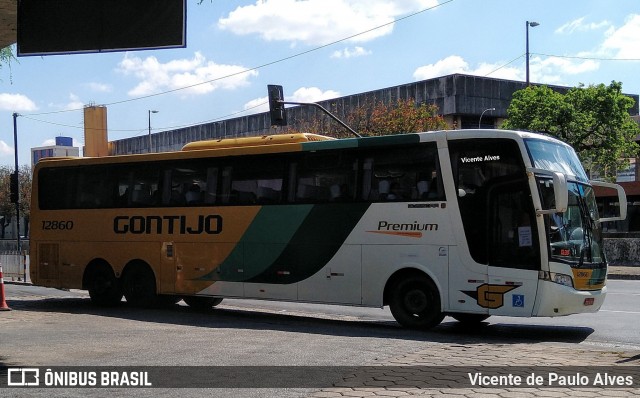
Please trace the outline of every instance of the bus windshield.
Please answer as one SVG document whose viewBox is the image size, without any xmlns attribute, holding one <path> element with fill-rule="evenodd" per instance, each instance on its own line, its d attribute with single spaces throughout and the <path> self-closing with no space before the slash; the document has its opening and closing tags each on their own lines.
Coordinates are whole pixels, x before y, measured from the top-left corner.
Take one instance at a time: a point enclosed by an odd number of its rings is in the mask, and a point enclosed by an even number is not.
<svg viewBox="0 0 640 398">
<path fill-rule="evenodd" d="M 591 264 L 600 264 L 604 263 L 602 236 L 600 226 L 597 221 L 599 217 L 593 188 L 586 183 L 588 179 L 574 150 L 568 146 L 547 141 L 530 139 L 525 141 L 533 165 L 537 168 L 564 173 L 571 179 L 576 181 L 568 182 L 569 198 L 567 210 L 562 213 L 554 213 L 550 215 L 545 215 L 545 225 L 549 241 L 551 258 L 557 261 L 568 262 L 574 266 L 581 267 Z M 536 176 L 544 208 L 553 208 L 553 181 L 547 176 Z"/>
<path fill-rule="evenodd" d="M 569 204 L 565 213 L 555 213 L 545 216 L 545 224 L 550 243 L 551 257 L 555 260 L 570 263 L 575 266 L 580 267 L 590 264 L 599 264 L 604 263 L 601 228 L 597 222 L 598 214 L 593 188 L 587 185 L 572 182 L 568 184 L 569 194 Z M 553 188 L 551 179 L 538 178 L 542 196 L 549 198 L 553 196 Z"/>
<path fill-rule="evenodd" d="M 575 179 L 580 182 L 588 182 L 588 178 L 574 150 L 569 146 L 542 140 L 534 139 L 526 139 L 525 144 L 529 153 L 533 167 L 562 173 Z"/>
</svg>

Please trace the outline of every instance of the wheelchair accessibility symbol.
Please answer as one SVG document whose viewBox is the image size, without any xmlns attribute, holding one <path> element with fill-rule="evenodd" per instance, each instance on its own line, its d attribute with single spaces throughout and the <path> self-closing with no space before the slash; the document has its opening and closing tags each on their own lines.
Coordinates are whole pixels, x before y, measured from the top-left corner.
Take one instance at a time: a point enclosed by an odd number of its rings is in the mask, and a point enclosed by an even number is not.
<svg viewBox="0 0 640 398">
<path fill-rule="evenodd" d="M 512 296 L 512 306 L 515 307 L 524 307 L 524 303 L 525 299 L 524 295 L 521 295 L 515 294 L 513 295 Z"/>
</svg>

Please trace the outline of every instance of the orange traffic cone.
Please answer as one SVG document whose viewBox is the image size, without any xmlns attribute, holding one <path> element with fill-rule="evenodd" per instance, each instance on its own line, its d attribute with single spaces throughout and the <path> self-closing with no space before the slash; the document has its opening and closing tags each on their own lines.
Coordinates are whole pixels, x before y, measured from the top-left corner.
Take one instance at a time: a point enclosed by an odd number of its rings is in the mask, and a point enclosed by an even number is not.
<svg viewBox="0 0 640 398">
<path fill-rule="evenodd" d="M 11 311 L 11 308 L 9 308 L 6 302 L 5 297 L 4 283 L 2 270 L 2 266 L 0 263 L 0 311 Z"/>
</svg>

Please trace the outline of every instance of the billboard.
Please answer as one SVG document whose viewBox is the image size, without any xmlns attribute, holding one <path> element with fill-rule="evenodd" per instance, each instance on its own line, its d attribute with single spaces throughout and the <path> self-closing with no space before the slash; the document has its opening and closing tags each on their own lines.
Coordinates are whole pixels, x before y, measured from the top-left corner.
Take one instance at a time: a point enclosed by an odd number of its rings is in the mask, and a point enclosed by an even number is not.
<svg viewBox="0 0 640 398">
<path fill-rule="evenodd" d="M 87 53 L 166 48 L 178 48 L 186 46 L 186 0 L 18 0 L 17 37 L 17 56 L 79 53 Z"/>
</svg>

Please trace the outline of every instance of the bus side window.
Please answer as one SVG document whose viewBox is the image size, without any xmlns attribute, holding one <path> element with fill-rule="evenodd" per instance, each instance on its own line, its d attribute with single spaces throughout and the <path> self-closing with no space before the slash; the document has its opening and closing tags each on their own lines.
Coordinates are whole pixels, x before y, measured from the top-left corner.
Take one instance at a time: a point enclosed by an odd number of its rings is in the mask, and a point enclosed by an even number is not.
<svg viewBox="0 0 640 398">
<path fill-rule="evenodd" d="M 82 170 L 76 170 L 77 195 L 76 204 L 77 208 L 93 209 L 113 207 L 113 197 L 110 193 L 110 186 L 113 186 L 108 169 L 103 166 L 94 169 L 90 172 L 86 172 Z"/>
<path fill-rule="evenodd" d="M 204 204 L 215 204 L 217 199 L 218 177 L 218 167 L 208 167 L 207 172 L 206 189 L 204 192 Z"/>
<path fill-rule="evenodd" d="M 244 205 L 267 204 L 277 204 L 281 202 L 282 198 L 283 183 L 285 174 L 285 164 L 283 159 L 271 157 L 257 157 L 240 159 L 231 167 L 226 167 L 223 171 L 222 189 L 223 203 L 227 204 Z"/>
<path fill-rule="evenodd" d="M 344 202 L 353 201 L 356 189 L 355 185 L 358 161 L 353 154 L 346 152 L 340 153 L 329 152 L 325 153 L 308 153 L 304 154 L 303 162 L 297 166 L 297 176 L 296 201 L 305 203 Z"/>
<path fill-rule="evenodd" d="M 435 143 L 425 143 L 418 146 L 402 147 L 390 149 L 376 149 L 367 154 L 364 165 L 362 186 L 364 199 L 375 202 L 382 201 L 444 200 L 443 190 L 441 189 L 442 183 L 438 175 L 439 166 L 436 147 Z"/>
<path fill-rule="evenodd" d="M 155 206 L 161 201 L 161 194 L 158 190 L 160 186 L 160 174 L 157 168 L 153 168 L 145 164 L 130 165 L 114 167 L 112 172 L 114 177 L 112 180 L 105 177 L 103 181 L 112 181 L 111 184 L 110 192 L 115 192 L 117 197 L 113 199 L 119 207 L 146 207 Z M 110 196 L 108 195 L 101 195 L 104 197 Z M 101 184 L 106 186 L 106 183 Z"/>
<path fill-rule="evenodd" d="M 217 186 L 217 168 L 213 167 L 208 168 L 204 160 L 194 160 L 187 162 L 173 163 L 163 172 L 161 202 L 160 206 L 199 206 L 203 204 L 213 204 L 216 198 L 215 194 L 215 190 Z"/>
</svg>

